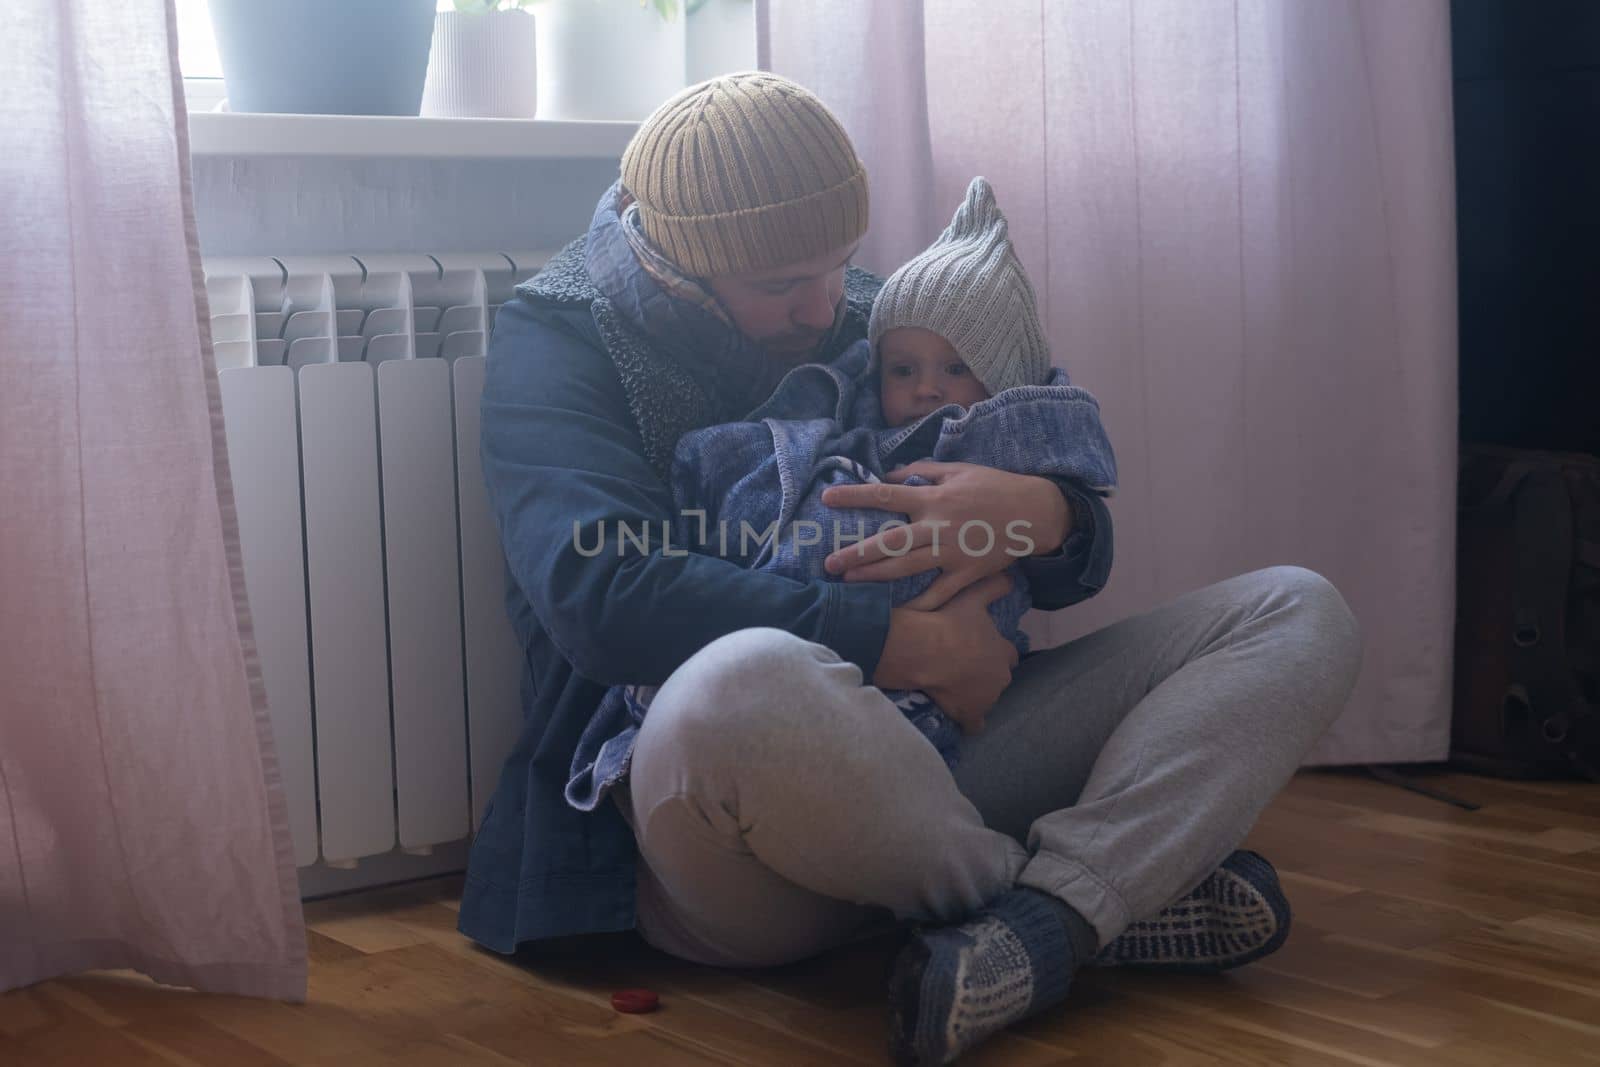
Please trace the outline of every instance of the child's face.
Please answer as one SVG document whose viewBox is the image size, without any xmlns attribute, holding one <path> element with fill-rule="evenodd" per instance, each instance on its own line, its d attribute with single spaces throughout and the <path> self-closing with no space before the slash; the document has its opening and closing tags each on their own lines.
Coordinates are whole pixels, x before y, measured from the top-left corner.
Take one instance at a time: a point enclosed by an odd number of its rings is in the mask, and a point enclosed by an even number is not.
<svg viewBox="0 0 1600 1067">
<path fill-rule="evenodd" d="M 952 345 L 938 334 L 918 327 L 904 327 L 888 331 L 878 340 L 881 403 L 886 424 L 902 427 L 947 404 L 954 403 L 966 407 L 988 398 L 989 394 L 964 363 Z"/>
</svg>

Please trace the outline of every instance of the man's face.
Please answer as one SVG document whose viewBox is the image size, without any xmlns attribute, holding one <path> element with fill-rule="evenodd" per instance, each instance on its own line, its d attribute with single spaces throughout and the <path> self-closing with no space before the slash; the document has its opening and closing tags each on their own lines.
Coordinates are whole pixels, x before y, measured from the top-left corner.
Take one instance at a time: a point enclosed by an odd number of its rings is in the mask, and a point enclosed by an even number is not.
<svg viewBox="0 0 1600 1067">
<path fill-rule="evenodd" d="M 723 304 L 742 334 L 785 362 L 800 364 L 810 359 L 833 325 L 837 308 L 843 297 L 845 269 L 857 249 L 854 243 L 815 258 L 772 269 L 708 278 L 708 286 Z"/>
</svg>

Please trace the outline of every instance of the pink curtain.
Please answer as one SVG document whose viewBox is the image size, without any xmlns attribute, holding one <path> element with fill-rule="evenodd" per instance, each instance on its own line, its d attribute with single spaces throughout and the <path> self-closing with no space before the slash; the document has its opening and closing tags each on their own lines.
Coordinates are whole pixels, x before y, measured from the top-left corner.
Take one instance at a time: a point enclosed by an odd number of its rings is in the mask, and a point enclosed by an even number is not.
<svg viewBox="0 0 1600 1067">
<path fill-rule="evenodd" d="M 1453 171 L 1447 0 L 757 0 L 761 64 L 807 84 L 841 115 L 871 172 L 874 226 L 864 251 L 865 265 L 888 271 L 931 239 L 975 173 L 992 180 L 1040 297 L 1056 359 L 1099 397 L 1120 464 L 1115 571 L 1102 596 L 1033 627 L 1047 641 L 1067 639 L 1201 585 L 1256 567 L 1289 562 L 1317 569 L 1341 588 L 1366 629 L 1366 665 L 1349 709 L 1312 756 L 1319 763 L 1437 760 L 1447 751 L 1453 613 L 1456 330 Z"/>
<path fill-rule="evenodd" d="M 168 984 L 297 1000 L 305 996 L 305 943 L 285 811 L 247 612 L 188 182 L 186 125 L 169 0 L 53 0 L 8 6 L 0 48 L 0 525 L 0 990 L 89 968 L 134 968 Z"/>
</svg>

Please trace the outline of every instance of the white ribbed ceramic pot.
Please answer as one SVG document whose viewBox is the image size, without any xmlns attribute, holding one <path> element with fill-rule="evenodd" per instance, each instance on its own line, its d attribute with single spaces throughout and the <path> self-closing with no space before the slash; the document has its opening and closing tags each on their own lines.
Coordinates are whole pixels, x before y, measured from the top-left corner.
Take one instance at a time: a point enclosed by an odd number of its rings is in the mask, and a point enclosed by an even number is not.
<svg viewBox="0 0 1600 1067">
<path fill-rule="evenodd" d="M 477 14 L 447 11 L 437 12 L 432 48 L 421 108 L 423 116 L 462 117 L 533 118 L 538 97 L 537 44 L 534 15 L 522 10 L 503 10 Z"/>
</svg>

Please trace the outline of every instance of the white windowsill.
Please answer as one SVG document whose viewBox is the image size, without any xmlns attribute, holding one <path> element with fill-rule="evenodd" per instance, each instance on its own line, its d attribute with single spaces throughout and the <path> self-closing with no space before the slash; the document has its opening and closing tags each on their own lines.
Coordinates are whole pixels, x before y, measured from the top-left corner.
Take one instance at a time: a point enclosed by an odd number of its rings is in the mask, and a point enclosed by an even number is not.
<svg viewBox="0 0 1600 1067">
<path fill-rule="evenodd" d="M 369 116 L 260 114 L 192 111 L 189 120 L 191 154 L 195 156 L 308 156 L 380 158 L 472 158 L 613 159 L 619 157 L 639 124 L 631 121 L 577 121 Z"/>
</svg>

